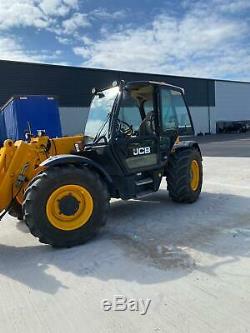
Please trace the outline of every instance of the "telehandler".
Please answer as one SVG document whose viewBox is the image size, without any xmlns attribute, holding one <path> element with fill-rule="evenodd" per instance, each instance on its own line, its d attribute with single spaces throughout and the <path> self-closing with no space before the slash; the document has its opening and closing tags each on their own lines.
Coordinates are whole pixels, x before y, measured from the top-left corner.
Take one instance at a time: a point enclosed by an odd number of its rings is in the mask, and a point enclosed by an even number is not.
<svg viewBox="0 0 250 333">
<path fill-rule="evenodd" d="M 6 139 L 0 151 L 0 211 L 3 215 L 7 212 L 24 220 L 32 234 L 41 242 L 57 247 L 69 247 L 83 243 L 93 237 L 105 223 L 108 215 L 110 198 L 135 199 L 157 191 L 164 176 L 166 178 L 170 198 L 175 202 L 192 203 L 198 199 L 202 186 L 202 157 L 198 144 L 193 141 L 179 141 L 179 136 L 193 134 L 193 126 L 189 110 L 185 101 L 183 89 L 166 83 L 146 81 L 123 82 L 115 83 L 109 88 L 99 91 L 92 89 L 93 96 L 85 129 L 84 134 L 70 137 L 50 138 L 41 130 L 36 136 L 28 135 L 26 141 L 13 141 Z"/>
</svg>

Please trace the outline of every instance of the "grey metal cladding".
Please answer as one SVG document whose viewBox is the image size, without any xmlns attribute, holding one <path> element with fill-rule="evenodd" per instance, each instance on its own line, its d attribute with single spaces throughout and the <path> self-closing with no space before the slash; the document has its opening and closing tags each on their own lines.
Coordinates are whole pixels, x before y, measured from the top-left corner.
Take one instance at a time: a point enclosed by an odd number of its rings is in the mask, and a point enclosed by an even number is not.
<svg viewBox="0 0 250 333">
<path fill-rule="evenodd" d="M 38 94 L 53 95 L 58 97 L 60 106 L 88 106 L 91 98 L 91 89 L 94 87 L 100 88 L 108 86 L 115 80 L 147 80 L 164 81 L 168 83 L 182 87 L 185 89 L 187 100 L 190 106 L 214 106 L 215 85 L 213 80 L 191 78 L 150 74 L 134 73 L 109 70 L 82 68 L 62 66 L 27 63 L 7 61 L 0 60 L 0 75 L 1 79 L 0 88 L 0 105 L 2 105 L 13 95 Z"/>
</svg>

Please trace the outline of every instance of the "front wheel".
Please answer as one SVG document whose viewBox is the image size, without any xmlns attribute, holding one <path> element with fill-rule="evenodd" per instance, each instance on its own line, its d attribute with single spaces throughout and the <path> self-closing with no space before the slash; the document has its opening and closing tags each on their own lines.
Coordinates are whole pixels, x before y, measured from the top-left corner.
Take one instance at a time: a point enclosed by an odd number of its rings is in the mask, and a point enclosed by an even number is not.
<svg viewBox="0 0 250 333">
<path fill-rule="evenodd" d="M 78 168 L 72 165 L 67 165 L 60 167 L 53 167 L 46 170 L 37 176 L 25 192 L 24 211 L 24 219 L 32 234 L 36 237 L 38 237 L 40 242 L 49 244 L 55 247 L 69 247 L 84 243 L 96 235 L 100 228 L 105 224 L 109 207 L 109 195 L 106 187 L 97 173 L 85 167 Z"/>
<path fill-rule="evenodd" d="M 201 191 L 203 179 L 202 158 L 200 153 L 197 149 L 193 148 L 187 148 L 182 150 L 177 150 L 170 155 L 167 168 L 167 181 L 169 194 L 172 200 L 176 202 L 191 203 L 195 202 L 199 197 Z"/>
<path fill-rule="evenodd" d="M 11 216 L 16 218 L 20 221 L 24 220 L 23 219 L 23 214 L 22 205 L 15 199 L 12 204 L 8 212 Z"/>
</svg>

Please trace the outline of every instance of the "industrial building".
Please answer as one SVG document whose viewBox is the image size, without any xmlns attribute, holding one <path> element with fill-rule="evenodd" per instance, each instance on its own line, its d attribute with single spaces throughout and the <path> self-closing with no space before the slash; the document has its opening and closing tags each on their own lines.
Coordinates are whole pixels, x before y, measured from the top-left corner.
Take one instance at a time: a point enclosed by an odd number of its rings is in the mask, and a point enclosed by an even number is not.
<svg viewBox="0 0 250 333">
<path fill-rule="evenodd" d="M 132 81 L 133 80 L 147 80 L 162 81 L 185 88 L 186 97 L 192 116 L 196 134 L 211 134 L 216 132 L 222 122 L 229 122 L 240 121 L 250 124 L 250 82 L 246 83 L 234 81 L 218 80 L 186 77 L 165 75 L 138 73 L 99 69 L 82 68 L 74 67 L 29 63 L 0 60 L 0 71 L 1 75 L 0 92 L 0 106 L 4 105 L 11 96 L 18 95 L 43 95 L 56 96 L 58 99 L 62 131 L 64 135 L 69 135 L 79 133 L 83 131 L 88 113 L 88 110 L 91 98 L 91 91 L 93 87 L 102 88 L 110 85 L 113 81 L 118 80 Z"/>
</svg>

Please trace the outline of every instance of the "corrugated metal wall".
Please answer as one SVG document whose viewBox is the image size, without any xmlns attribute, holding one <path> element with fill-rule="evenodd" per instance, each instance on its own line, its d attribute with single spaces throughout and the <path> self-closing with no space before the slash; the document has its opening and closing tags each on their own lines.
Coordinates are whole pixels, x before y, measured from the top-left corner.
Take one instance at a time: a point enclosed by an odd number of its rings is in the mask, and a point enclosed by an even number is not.
<svg viewBox="0 0 250 333">
<path fill-rule="evenodd" d="M 190 108 L 190 112 L 192 117 L 195 133 L 196 134 L 203 133 L 201 134 L 209 133 L 210 127 L 209 121 L 210 117 L 210 110 L 207 106 L 197 107 L 198 106 L 194 107 L 193 106 L 191 107 Z"/>
<path fill-rule="evenodd" d="M 29 94 L 35 94 L 54 95 L 58 97 L 60 106 L 67 107 L 85 107 L 89 106 L 91 96 L 90 92 L 93 87 L 99 88 L 108 86 L 115 80 L 149 80 L 164 81 L 185 88 L 188 104 L 191 106 L 205 106 L 209 105 L 213 106 L 215 102 L 214 95 L 214 81 L 212 80 L 179 77 L 149 74 L 132 73 L 116 71 L 94 69 L 78 68 L 62 66 L 33 64 L 7 61 L 0 61 L 0 71 L 1 75 L 0 92 L 0 105 L 3 105 L 12 95 Z"/>
<path fill-rule="evenodd" d="M 215 117 L 216 121 L 232 121 L 250 120 L 250 84 L 246 83 L 230 82 L 217 81 L 215 87 L 216 98 Z"/>
</svg>

